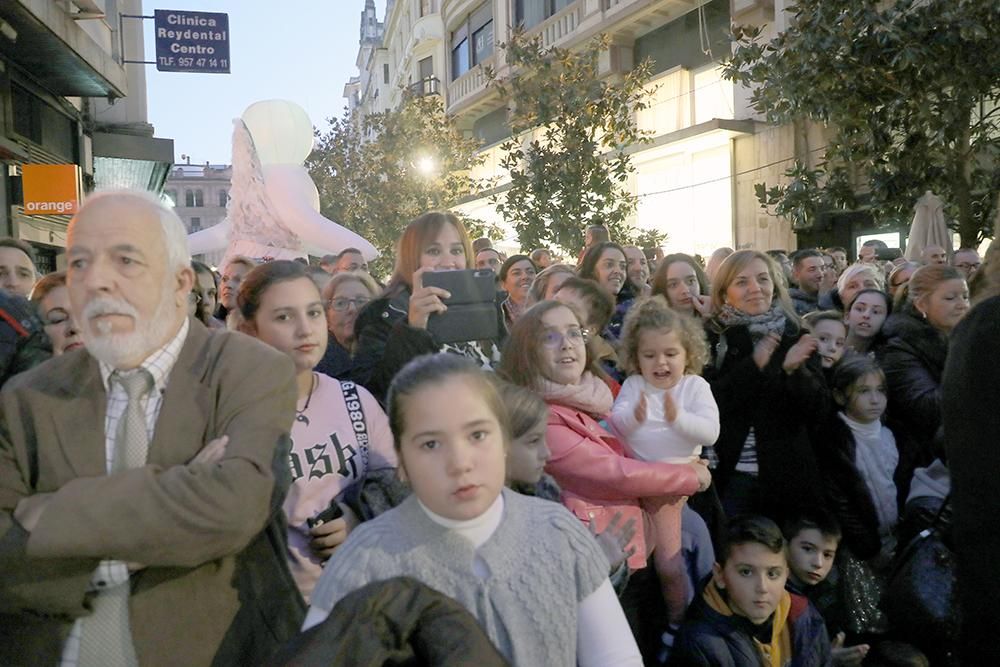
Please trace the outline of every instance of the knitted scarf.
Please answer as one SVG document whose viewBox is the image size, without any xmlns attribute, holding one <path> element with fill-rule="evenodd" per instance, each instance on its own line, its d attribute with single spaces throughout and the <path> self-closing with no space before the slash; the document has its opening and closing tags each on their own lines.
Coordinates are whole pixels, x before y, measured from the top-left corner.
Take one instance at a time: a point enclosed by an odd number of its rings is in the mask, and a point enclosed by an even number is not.
<svg viewBox="0 0 1000 667">
<path fill-rule="evenodd" d="M 580 410 L 593 416 L 604 417 L 609 413 L 613 403 L 613 397 L 611 391 L 605 382 L 588 371 L 583 374 L 579 383 L 574 385 L 559 384 L 545 379 L 541 380 L 538 388 L 546 401 Z"/>
<path fill-rule="evenodd" d="M 716 316 L 716 320 L 726 328 L 737 326 L 746 326 L 750 332 L 752 341 L 756 342 L 770 333 L 783 334 L 787 323 L 787 317 L 778 303 L 773 303 L 768 311 L 759 315 L 750 315 L 728 304 L 724 304 Z"/>
</svg>

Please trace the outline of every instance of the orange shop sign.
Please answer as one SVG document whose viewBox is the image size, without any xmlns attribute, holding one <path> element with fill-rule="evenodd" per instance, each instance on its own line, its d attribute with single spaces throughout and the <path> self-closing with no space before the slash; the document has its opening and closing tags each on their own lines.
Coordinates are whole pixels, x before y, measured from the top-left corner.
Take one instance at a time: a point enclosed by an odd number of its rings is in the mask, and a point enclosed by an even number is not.
<svg viewBox="0 0 1000 667">
<path fill-rule="evenodd" d="M 74 164 L 24 164 L 22 168 L 22 179 L 24 210 L 25 215 L 74 215 L 78 210 L 80 198 L 79 175 L 79 166 Z"/>
</svg>

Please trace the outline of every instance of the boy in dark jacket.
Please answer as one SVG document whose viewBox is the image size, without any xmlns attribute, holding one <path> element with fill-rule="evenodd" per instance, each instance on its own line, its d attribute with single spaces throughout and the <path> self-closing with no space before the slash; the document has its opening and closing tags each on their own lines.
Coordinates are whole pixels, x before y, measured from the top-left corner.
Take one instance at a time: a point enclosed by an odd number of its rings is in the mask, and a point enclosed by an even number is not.
<svg viewBox="0 0 1000 667">
<path fill-rule="evenodd" d="M 836 633 L 832 646 L 833 665 L 860 665 L 870 648 L 867 643 L 844 648 L 845 634 L 837 624 L 842 611 L 835 583 L 829 580 L 842 536 L 841 529 L 833 517 L 822 511 L 804 513 L 785 524 L 784 534 L 788 542 L 789 575 L 785 587 L 791 594 L 805 596 L 822 615 L 828 633 Z"/>
<path fill-rule="evenodd" d="M 757 665 L 764 667 L 812 667 L 831 665 L 830 642 L 822 619 L 805 598 L 785 591 L 788 569 L 785 541 L 779 528 L 769 519 L 761 517 L 738 517 L 728 524 L 724 547 L 700 598 L 695 599 L 671 653 L 671 666 L 741 667 Z"/>
</svg>

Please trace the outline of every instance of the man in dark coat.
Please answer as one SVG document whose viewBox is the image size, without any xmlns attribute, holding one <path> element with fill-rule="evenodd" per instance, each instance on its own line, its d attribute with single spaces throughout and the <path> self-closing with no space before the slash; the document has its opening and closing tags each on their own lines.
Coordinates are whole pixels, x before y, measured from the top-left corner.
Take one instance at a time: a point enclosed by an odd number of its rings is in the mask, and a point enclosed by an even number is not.
<svg viewBox="0 0 1000 667">
<path fill-rule="evenodd" d="M 1000 552 L 1000 493 L 997 488 L 997 479 L 1000 474 L 1000 295 L 978 304 L 953 331 L 943 381 L 943 425 L 952 482 L 953 536 L 958 566 L 958 590 L 962 621 L 962 664 L 975 665 L 1000 664 L 1000 614 L 1000 572 L 997 565 L 997 556 Z"/>
</svg>

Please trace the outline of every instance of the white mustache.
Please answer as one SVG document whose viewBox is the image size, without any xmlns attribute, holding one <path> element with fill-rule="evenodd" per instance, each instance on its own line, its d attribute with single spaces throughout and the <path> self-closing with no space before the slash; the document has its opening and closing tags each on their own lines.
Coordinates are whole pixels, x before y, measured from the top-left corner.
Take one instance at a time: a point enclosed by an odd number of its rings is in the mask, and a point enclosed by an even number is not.
<svg viewBox="0 0 1000 667">
<path fill-rule="evenodd" d="M 85 306 L 83 313 L 84 320 L 89 320 L 102 315 L 123 315 L 138 319 L 139 314 L 135 308 L 130 304 L 123 300 L 107 297 L 102 297 L 92 301 Z"/>
</svg>

